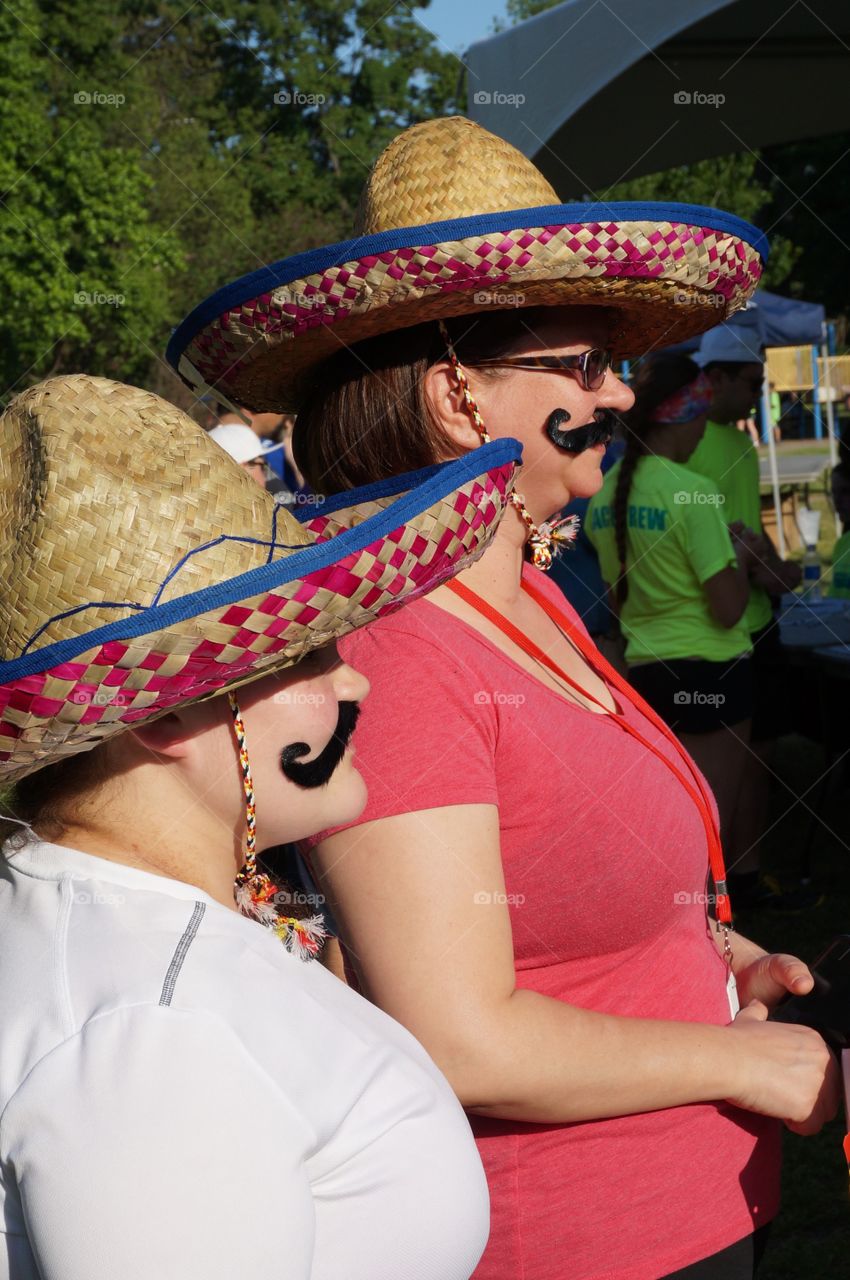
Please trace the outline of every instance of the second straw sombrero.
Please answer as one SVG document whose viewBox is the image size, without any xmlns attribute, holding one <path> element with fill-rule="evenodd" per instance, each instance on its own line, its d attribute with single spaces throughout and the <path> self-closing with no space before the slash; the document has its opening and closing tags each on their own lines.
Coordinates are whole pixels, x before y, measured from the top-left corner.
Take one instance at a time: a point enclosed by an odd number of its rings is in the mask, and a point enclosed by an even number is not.
<svg viewBox="0 0 850 1280">
<path fill-rule="evenodd" d="M 612 309 L 611 345 L 616 356 L 632 357 L 701 333 L 745 305 L 757 285 L 767 250 L 765 236 L 745 221 L 716 209 L 673 203 L 564 204 L 533 164 L 512 146 L 463 117 L 449 117 L 417 124 L 396 137 L 378 158 L 364 188 L 353 239 L 289 257 L 239 279 L 200 304 L 175 331 L 166 355 L 185 381 L 197 390 L 209 387 L 254 410 L 295 411 L 316 381 L 321 364 L 345 345 L 421 322 L 498 307 L 552 305 L 601 305 Z"/>
<path fill-rule="evenodd" d="M 4 463 L 0 494 L 0 564 L 4 585 L 0 606 L 0 781 L 12 781 L 182 704 L 203 699 L 294 663 L 307 653 L 429 591 L 479 557 L 493 537 L 511 489 L 521 448 L 516 440 L 500 440 L 458 459 L 327 499 L 298 519 L 282 508 L 185 414 L 153 394 L 101 378 L 74 375 L 50 379 L 22 393 L 0 415 L 0 447 Z"/>
</svg>

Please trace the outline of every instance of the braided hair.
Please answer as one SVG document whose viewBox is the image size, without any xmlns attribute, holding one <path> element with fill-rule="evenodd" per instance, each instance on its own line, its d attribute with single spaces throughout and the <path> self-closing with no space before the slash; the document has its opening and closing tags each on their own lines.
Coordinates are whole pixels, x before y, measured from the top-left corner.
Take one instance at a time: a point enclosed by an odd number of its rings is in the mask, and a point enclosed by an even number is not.
<svg viewBox="0 0 850 1280">
<path fill-rule="evenodd" d="M 614 586 L 614 595 L 617 608 L 621 609 L 627 598 L 628 590 L 626 557 L 627 553 L 628 504 L 634 477 L 639 461 L 650 452 L 649 442 L 655 425 L 651 420 L 653 413 L 666 399 L 694 381 L 701 371 L 692 359 L 682 354 L 670 352 L 651 355 L 640 362 L 632 387 L 635 394 L 635 405 L 624 417 L 626 448 L 619 466 L 613 501 L 615 543 L 619 562 L 619 574 Z"/>
</svg>

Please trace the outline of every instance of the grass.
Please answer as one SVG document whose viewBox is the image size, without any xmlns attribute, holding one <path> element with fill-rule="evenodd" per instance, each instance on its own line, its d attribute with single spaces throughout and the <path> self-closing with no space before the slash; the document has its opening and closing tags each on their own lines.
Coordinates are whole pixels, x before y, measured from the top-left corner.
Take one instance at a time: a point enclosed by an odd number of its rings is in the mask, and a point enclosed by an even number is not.
<svg viewBox="0 0 850 1280">
<path fill-rule="evenodd" d="M 769 828 L 763 856 L 764 868 L 789 883 L 799 875 L 801 850 L 812 829 L 812 877 L 826 895 L 822 906 L 795 916 L 740 912 L 739 930 L 769 950 L 791 952 L 811 962 L 837 933 L 850 932 L 850 807 L 847 803 L 850 767 L 836 769 L 825 796 L 817 785 L 827 766 L 824 751 L 811 740 L 795 735 L 779 739 L 774 767 Z M 783 1201 L 759 1275 L 759 1280 L 796 1280 L 805 1275 L 819 1280 L 846 1275 L 850 1222 L 850 1186 L 842 1145 L 846 1122 L 842 1108 L 837 1118 L 815 1137 L 801 1138 L 785 1130 L 784 1139 Z M 810 505 L 821 512 L 818 551 L 824 570 L 824 587 L 828 583 L 836 532 L 833 512 L 824 492 L 811 491 Z M 803 440 L 782 442 L 782 453 L 828 453 L 828 441 Z M 802 560 L 801 548 L 789 553 L 790 558 Z"/>
<path fill-rule="evenodd" d="M 784 1143 L 783 1201 L 758 1280 L 796 1280 L 805 1275 L 819 1280 L 846 1275 L 850 1220 L 850 1186 L 842 1148 L 845 1122 L 842 1108 L 837 1118 L 818 1135 L 804 1139 L 785 1131 Z M 819 808 L 813 837 L 812 876 L 827 898 L 822 906 L 796 915 L 772 915 L 766 912 L 739 913 L 738 929 L 771 951 L 786 951 L 811 962 L 837 933 L 850 932 L 850 811 L 847 803 L 848 773 L 837 778 Z M 771 829 L 767 837 L 764 859 L 767 869 L 788 882 L 798 873 L 800 854 L 812 816 L 806 807 L 820 800 L 817 790 L 806 795 L 825 771 L 824 753 L 814 743 L 796 735 L 779 740 L 771 799 Z"/>
</svg>

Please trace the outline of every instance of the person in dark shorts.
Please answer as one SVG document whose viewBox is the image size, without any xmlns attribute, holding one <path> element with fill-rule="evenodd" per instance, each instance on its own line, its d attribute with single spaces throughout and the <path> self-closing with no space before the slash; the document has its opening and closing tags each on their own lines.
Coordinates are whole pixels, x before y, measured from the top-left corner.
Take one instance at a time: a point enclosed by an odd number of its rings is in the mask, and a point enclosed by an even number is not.
<svg viewBox="0 0 850 1280">
<path fill-rule="evenodd" d="M 704 428 L 712 393 L 707 379 L 687 356 L 668 353 L 646 359 L 639 367 L 634 384 L 636 403 L 626 418 L 626 451 L 590 503 L 588 535 L 599 553 L 602 575 L 610 585 L 625 639 L 629 681 L 680 738 L 709 781 L 718 804 L 722 833 L 732 819 L 749 737 L 751 712 L 750 637 L 743 618 L 749 596 L 748 567 L 753 562 L 746 539 L 733 540 L 724 520 L 722 496 L 715 485 L 687 469 L 687 461 Z"/>
<path fill-rule="evenodd" d="M 728 881 L 739 907 L 799 910 L 817 904 L 820 895 L 806 888 L 784 891 L 774 879 L 760 872 L 761 839 L 768 825 L 769 790 L 776 739 L 788 730 L 785 690 L 788 676 L 774 614 L 774 600 L 800 583 L 800 566 L 792 561 L 783 561 L 762 529 L 758 454 L 747 434 L 737 430 L 736 425 L 760 395 L 764 374 L 764 351 L 759 326 L 735 321 L 712 328 L 702 339 L 697 361 L 712 384 L 712 399 L 705 431 L 689 462 L 690 468 L 713 482 L 724 498 L 724 515 L 735 534 L 749 529 L 757 563 L 751 574 L 750 598 L 744 618 L 752 641 L 752 720 L 750 749 L 745 756 L 737 807 L 727 834 Z"/>
</svg>

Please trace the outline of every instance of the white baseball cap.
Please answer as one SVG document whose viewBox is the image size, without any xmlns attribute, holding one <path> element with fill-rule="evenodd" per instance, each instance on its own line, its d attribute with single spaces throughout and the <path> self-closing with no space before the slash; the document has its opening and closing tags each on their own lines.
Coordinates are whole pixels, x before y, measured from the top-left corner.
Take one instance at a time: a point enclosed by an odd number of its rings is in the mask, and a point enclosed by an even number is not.
<svg viewBox="0 0 850 1280">
<path fill-rule="evenodd" d="M 721 324 L 703 334 L 699 349 L 694 358 L 702 368 L 712 362 L 763 363 L 765 359 L 764 342 L 760 325 L 755 318 Z"/>
<path fill-rule="evenodd" d="M 213 427 L 209 432 L 210 437 L 236 461 L 241 464 L 260 459 L 263 455 L 283 447 L 282 444 L 270 444 L 262 439 L 248 426 L 238 423 L 225 423 Z"/>
</svg>

